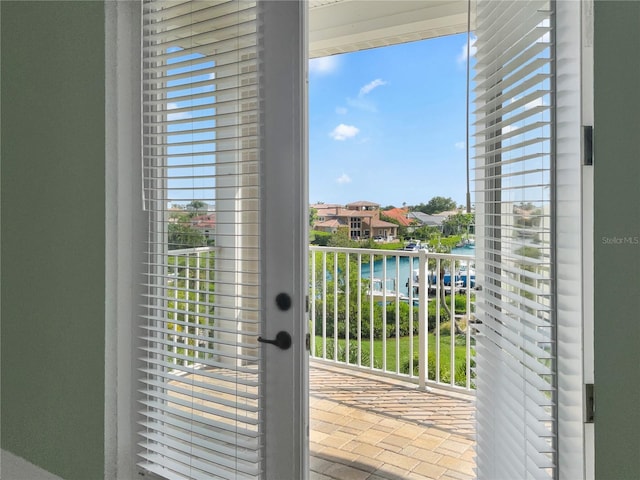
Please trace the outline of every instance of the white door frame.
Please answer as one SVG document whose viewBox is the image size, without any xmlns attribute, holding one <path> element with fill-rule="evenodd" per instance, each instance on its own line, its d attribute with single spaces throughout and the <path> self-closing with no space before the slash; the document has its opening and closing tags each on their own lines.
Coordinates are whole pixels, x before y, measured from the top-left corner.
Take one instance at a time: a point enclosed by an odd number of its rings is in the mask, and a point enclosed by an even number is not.
<svg viewBox="0 0 640 480">
<path fill-rule="evenodd" d="M 260 97 L 264 103 L 262 125 L 262 226 L 263 310 L 264 314 L 263 337 L 272 338 L 281 330 L 289 332 L 293 340 L 290 350 L 282 350 L 272 345 L 264 345 L 263 352 L 265 371 L 263 388 L 265 389 L 265 468 L 268 480 L 305 479 L 308 475 L 308 355 L 305 346 L 305 337 L 308 330 L 306 309 L 308 222 L 308 183 L 306 90 L 307 41 L 306 2 L 301 1 L 267 1 L 261 3 L 262 26 L 261 91 Z M 280 292 L 291 296 L 293 304 L 289 310 L 283 311 L 276 305 L 275 298 Z"/>
<path fill-rule="evenodd" d="M 267 479 L 306 479 L 308 475 L 308 353 L 304 345 L 308 326 L 306 320 L 308 185 L 306 81 L 307 55 L 307 3 L 300 1 L 267 1 L 259 3 L 262 14 L 260 96 L 263 102 L 261 141 L 261 246 L 263 336 L 268 339 L 282 329 L 289 332 L 293 339 L 292 347 L 285 351 L 271 345 L 263 345 L 264 372 L 262 388 L 265 392 L 263 409 L 264 465 Z M 106 133 L 107 140 L 106 163 L 106 303 L 105 307 L 106 329 L 105 367 L 106 382 L 105 413 L 105 480 L 128 480 L 136 476 L 137 402 L 136 320 L 139 314 L 138 297 L 139 267 L 143 264 L 146 214 L 142 211 L 140 132 L 140 60 L 140 4 L 132 1 L 105 2 L 105 46 L 108 66 L 105 84 L 107 96 Z M 275 305 L 274 297 L 283 291 L 292 297 L 292 307 L 284 312 Z"/>
</svg>

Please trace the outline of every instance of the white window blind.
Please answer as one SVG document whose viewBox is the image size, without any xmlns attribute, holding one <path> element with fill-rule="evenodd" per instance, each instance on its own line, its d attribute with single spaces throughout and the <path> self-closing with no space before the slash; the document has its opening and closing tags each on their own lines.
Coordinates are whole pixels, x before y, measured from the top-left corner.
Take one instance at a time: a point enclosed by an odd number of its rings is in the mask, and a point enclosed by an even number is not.
<svg viewBox="0 0 640 480">
<path fill-rule="evenodd" d="M 553 226 L 554 110 L 554 17 L 550 1 L 529 1 L 507 2 L 492 0 L 477 0 L 477 41 L 475 89 L 475 144 L 477 248 L 477 271 L 482 287 L 477 297 L 477 308 L 480 321 L 477 343 L 476 372 L 478 412 L 477 463 L 478 478 L 496 480 L 554 478 L 557 464 L 557 380 L 554 303 L 554 230 Z"/>
<path fill-rule="evenodd" d="M 143 2 L 143 147 L 145 206 L 149 216 L 148 261 L 146 268 L 146 310 L 141 327 L 139 468 L 166 479 L 259 478 L 262 472 L 261 433 L 260 352 L 256 339 L 260 332 L 260 202 L 258 64 L 256 1 L 172 1 L 152 0 Z"/>
</svg>

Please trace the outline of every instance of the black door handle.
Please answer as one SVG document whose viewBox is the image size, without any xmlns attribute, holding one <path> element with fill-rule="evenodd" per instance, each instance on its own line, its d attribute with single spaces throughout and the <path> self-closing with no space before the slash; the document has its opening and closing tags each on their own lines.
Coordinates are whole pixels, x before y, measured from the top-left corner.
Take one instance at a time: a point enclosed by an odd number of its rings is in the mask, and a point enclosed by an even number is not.
<svg viewBox="0 0 640 480">
<path fill-rule="evenodd" d="M 283 350 L 286 350 L 290 348 L 292 344 L 292 339 L 289 333 L 285 331 L 281 331 L 277 333 L 275 340 L 271 340 L 265 339 L 261 337 L 258 337 L 258 342 L 272 344 Z"/>
</svg>

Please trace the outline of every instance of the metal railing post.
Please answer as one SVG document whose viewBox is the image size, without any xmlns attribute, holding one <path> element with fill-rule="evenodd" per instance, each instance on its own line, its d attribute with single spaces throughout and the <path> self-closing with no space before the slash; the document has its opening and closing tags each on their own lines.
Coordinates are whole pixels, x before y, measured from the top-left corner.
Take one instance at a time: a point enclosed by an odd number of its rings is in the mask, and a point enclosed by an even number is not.
<svg viewBox="0 0 640 480">
<path fill-rule="evenodd" d="M 418 294 L 419 296 L 419 331 L 418 335 L 419 345 L 419 388 L 426 389 L 428 344 L 428 305 L 427 301 L 428 295 L 428 283 L 427 260 L 426 252 L 422 251 L 419 254 Z"/>
</svg>

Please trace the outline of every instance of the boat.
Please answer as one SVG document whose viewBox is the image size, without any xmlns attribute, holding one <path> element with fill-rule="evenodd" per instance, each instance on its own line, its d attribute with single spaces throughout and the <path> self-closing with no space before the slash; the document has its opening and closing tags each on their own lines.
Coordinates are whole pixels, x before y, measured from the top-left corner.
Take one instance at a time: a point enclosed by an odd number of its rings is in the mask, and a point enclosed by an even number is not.
<svg viewBox="0 0 640 480">
<path fill-rule="evenodd" d="M 471 288 L 475 288 L 476 280 L 475 271 L 472 266 L 467 273 L 467 265 L 462 265 L 457 271 L 454 276 L 454 287 L 457 289 L 465 289 L 469 283 Z M 436 291 L 438 280 L 435 272 L 429 270 L 427 277 L 427 286 L 429 291 Z M 416 297 L 419 293 L 419 269 L 413 269 L 411 283 L 413 288 L 413 292 Z M 444 271 L 443 282 L 444 291 L 449 291 L 451 286 L 451 274 L 448 269 Z M 405 286 L 409 288 L 410 282 L 409 278 Z"/>
<path fill-rule="evenodd" d="M 462 287 L 465 288 L 469 282 L 471 288 L 475 288 L 476 278 L 476 273 L 472 265 L 467 273 L 467 265 L 461 265 L 459 268 L 455 278 L 456 282 L 462 282 Z"/>
<path fill-rule="evenodd" d="M 468 283 L 470 283 L 470 287 L 473 288 L 475 287 L 475 271 L 471 268 L 468 274 L 465 266 L 461 266 L 458 270 L 454 275 L 454 283 L 457 288 L 466 288 Z M 451 274 L 449 270 L 445 270 L 443 277 L 443 284 L 446 288 L 451 286 Z M 430 288 L 435 288 L 436 280 L 435 274 L 432 274 L 429 280 L 430 285 L 434 286 Z"/>
<path fill-rule="evenodd" d="M 456 248 L 475 248 L 475 240 L 473 239 L 463 239 L 462 241 L 456 244 Z"/>
<path fill-rule="evenodd" d="M 384 301 L 389 302 L 397 299 L 401 301 L 408 301 L 409 297 L 405 294 L 395 290 L 395 279 L 393 278 L 387 279 L 387 283 L 391 283 L 391 288 L 388 287 L 383 290 L 383 280 L 378 278 L 373 278 L 372 283 L 372 288 L 367 290 L 366 295 L 372 297 L 377 302 L 382 302 Z"/>
<path fill-rule="evenodd" d="M 412 272 L 412 281 L 411 286 L 413 289 L 413 293 L 416 298 L 419 293 L 419 284 L 420 280 L 419 269 L 414 269 Z M 435 289 L 435 276 L 432 271 L 429 271 L 427 275 L 427 284 L 428 290 Z M 410 285 L 410 279 L 408 279 L 405 286 L 409 289 Z"/>
<path fill-rule="evenodd" d="M 416 252 L 423 251 L 428 251 L 428 249 L 427 245 L 422 245 L 420 241 L 411 241 L 402 249 L 400 250 L 405 251 Z"/>
</svg>

